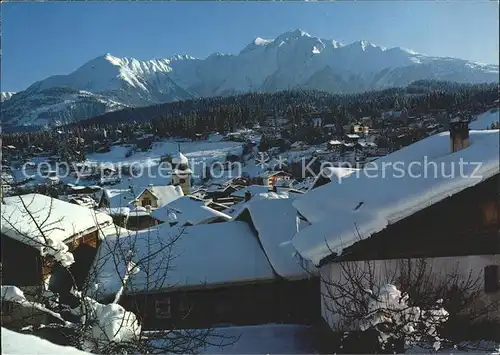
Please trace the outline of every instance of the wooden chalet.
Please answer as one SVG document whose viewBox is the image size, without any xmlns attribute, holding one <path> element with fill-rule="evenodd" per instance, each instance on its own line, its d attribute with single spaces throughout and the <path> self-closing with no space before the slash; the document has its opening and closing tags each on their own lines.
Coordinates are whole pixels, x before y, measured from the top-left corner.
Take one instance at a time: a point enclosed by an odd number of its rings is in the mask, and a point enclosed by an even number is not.
<svg viewBox="0 0 500 355">
<path fill-rule="evenodd" d="M 500 296 L 500 195 L 498 190 L 499 168 L 499 131 L 468 131 L 461 122 L 450 125 L 450 134 L 432 136 L 377 160 L 379 170 L 344 179 L 341 184 L 329 183 L 310 192 L 294 202 L 299 218 L 310 224 L 297 233 L 292 242 L 301 256 L 317 265 L 323 280 L 345 280 L 345 272 L 341 265 L 346 262 L 361 267 L 368 261 L 377 272 L 372 276 L 381 283 L 393 283 L 400 287 L 401 263 L 408 262 L 414 266 L 422 259 L 426 260 L 436 281 L 446 281 L 446 276 L 453 271 L 465 279 L 470 276 L 478 279 L 482 291 L 479 301 L 472 308 L 490 304 Z M 325 297 L 322 306 L 322 317 L 332 328 L 349 325 L 335 311 L 335 305 Z M 379 169 L 390 162 L 413 163 L 412 174 L 401 176 L 400 172 L 390 168 L 384 171 L 384 179 Z M 450 174 L 451 167 L 457 164 L 461 159 L 478 163 L 463 166 L 462 171 Z M 490 315 L 499 316 L 498 311 L 492 309 Z M 325 295 L 328 284 L 324 283 L 322 287 Z M 431 170 L 435 163 L 438 170 Z"/>
<path fill-rule="evenodd" d="M 2 204 L 1 245 L 2 283 L 19 287 L 28 294 L 48 288 L 46 284 L 56 264 L 54 257 L 44 253 L 44 248 L 49 244 L 64 243 L 72 253 L 75 261 L 69 268 L 78 287 L 82 286 L 87 276 L 101 240 L 100 230 L 112 225 L 112 218 L 104 213 L 96 212 L 90 209 L 39 194 L 29 194 L 20 196 L 5 197 Z M 16 320 L 16 314 L 5 315 L 10 322 Z"/>
<path fill-rule="evenodd" d="M 268 186 L 272 187 L 275 186 L 277 181 L 280 180 L 290 180 L 292 175 L 289 173 L 282 171 L 266 171 L 259 175 L 260 176 L 258 177 L 262 179 L 262 183 L 264 186 Z"/>
</svg>

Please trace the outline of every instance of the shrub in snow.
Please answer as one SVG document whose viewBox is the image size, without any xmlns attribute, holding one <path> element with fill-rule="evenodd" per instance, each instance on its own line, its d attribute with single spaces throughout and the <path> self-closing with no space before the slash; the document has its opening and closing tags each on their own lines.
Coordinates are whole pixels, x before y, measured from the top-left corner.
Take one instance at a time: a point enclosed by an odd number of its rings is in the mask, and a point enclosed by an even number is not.
<svg viewBox="0 0 500 355">
<path fill-rule="evenodd" d="M 419 307 L 411 305 L 408 295 L 404 295 L 395 285 L 387 284 L 380 289 L 377 295 L 368 289 L 367 294 L 368 300 L 366 314 L 359 322 L 359 328 L 363 333 L 369 330 L 377 332 L 380 349 L 400 352 L 406 347 L 421 341 L 431 341 L 435 350 L 440 348 L 442 339 L 438 336 L 438 327 L 448 320 L 448 312 L 441 307 L 439 302 L 431 309 L 424 310 Z"/>
</svg>

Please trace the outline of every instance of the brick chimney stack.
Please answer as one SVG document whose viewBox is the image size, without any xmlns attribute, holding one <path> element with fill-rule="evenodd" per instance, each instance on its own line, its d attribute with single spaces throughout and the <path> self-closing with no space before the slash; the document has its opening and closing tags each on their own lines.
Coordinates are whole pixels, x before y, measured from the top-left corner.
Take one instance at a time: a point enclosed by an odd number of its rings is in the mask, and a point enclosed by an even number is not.
<svg viewBox="0 0 500 355">
<path fill-rule="evenodd" d="M 245 192 L 244 198 L 245 202 L 248 202 L 251 198 L 252 196 L 250 191 L 246 191 L 248 192 Z"/>
<path fill-rule="evenodd" d="M 451 152 L 456 152 L 462 149 L 466 148 L 470 145 L 469 138 L 469 132 L 468 119 L 461 117 L 456 117 L 449 121 L 450 138 L 450 142 Z"/>
</svg>

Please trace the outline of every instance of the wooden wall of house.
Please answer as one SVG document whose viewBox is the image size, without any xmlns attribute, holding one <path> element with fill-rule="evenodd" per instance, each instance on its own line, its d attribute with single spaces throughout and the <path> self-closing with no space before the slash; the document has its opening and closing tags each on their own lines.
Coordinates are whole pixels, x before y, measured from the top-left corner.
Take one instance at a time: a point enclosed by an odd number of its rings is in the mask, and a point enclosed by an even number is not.
<svg viewBox="0 0 500 355">
<path fill-rule="evenodd" d="M 97 230 L 93 232 L 85 235 L 75 241 L 70 248 L 70 250 L 73 254 L 75 261 L 70 267 L 70 271 L 74 278 L 77 287 L 81 289 L 83 286 L 87 278 L 93 262 L 97 253 L 97 249 L 101 242 Z"/>
<path fill-rule="evenodd" d="M 335 284 L 347 284 L 352 277 L 359 277 L 365 273 L 371 275 L 370 281 L 375 291 L 380 287 L 388 283 L 394 284 L 398 287 L 405 289 L 404 285 L 400 284 L 402 274 L 405 275 L 404 279 L 408 280 L 408 269 L 412 269 L 414 278 L 422 277 L 426 280 L 421 282 L 420 286 L 426 287 L 424 282 L 429 282 L 435 286 L 451 286 L 455 281 L 450 279 L 450 275 L 458 276 L 458 281 L 470 280 L 473 284 L 472 290 L 479 292 L 478 297 L 468 307 L 487 317 L 500 318 L 500 308 L 494 307 L 500 296 L 500 289 L 497 277 L 496 289 L 491 289 L 485 274 L 486 267 L 495 266 L 500 267 L 500 254 L 495 255 L 482 255 L 443 257 L 425 259 L 425 270 L 421 259 L 399 259 L 364 261 L 345 261 L 341 263 L 334 262 L 323 265 L 320 269 L 321 278 L 322 310 L 322 315 L 326 322 L 334 329 L 343 328 L 346 319 L 342 318 L 341 313 L 336 311 L 337 303 L 333 301 L 331 295 L 334 294 L 338 297 L 349 297 L 344 293 L 336 293 Z M 412 289 L 408 289 L 411 298 Z M 432 277 L 427 279 L 427 275 Z M 420 289 L 415 286 L 415 290 Z"/>
<path fill-rule="evenodd" d="M 33 286 L 40 285 L 42 280 L 42 259 L 38 250 L 7 236 L 2 234 L 1 237 L 1 242 L 2 284 L 6 285 L 25 286 Z"/>
<path fill-rule="evenodd" d="M 500 195 L 498 189 L 498 174 L 475 186 L 456 194 L 389 226 L 382 231 L 345 249 L 343 260 L 378 260 L 413 257 L 440 257 L 474 255 L 500 254 L 500 237 L 499 232 L 500 222 Z"/>
<path fill-rule="evenodd" d="M 126 224 L 126 228 L 129 230 L 134 230 L 132 231 L 146 229 L 162 223 L 164 222 L 160 221 L 153 217 L 149 215 L 134 216 L 132 213 L 128 218 Z"/>
<path fill-rule="evenodd" d="M 214 326 L 218 324 L 251 325 L 269 323 L 312 324 L 320 319 L 320 309 L 319 278 L 312 278 L 307 280 L 293 281 L 286 281 L 282 280 L 241 285 L 229 285 L 222 287 L 160 293 L 154 294 L 130 296 L 124 296 L 121 303 L 124 307 L 138 315 L 146 329 L 195 328 L 205 328 Z"/>
</svg>

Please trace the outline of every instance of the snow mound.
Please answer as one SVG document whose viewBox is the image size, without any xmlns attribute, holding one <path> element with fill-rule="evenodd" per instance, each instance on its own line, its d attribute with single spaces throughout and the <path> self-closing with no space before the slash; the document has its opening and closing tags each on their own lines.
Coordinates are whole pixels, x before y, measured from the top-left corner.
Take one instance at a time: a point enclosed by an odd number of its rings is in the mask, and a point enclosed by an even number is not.
<svg viewBox="0 0 500 355">
<path fill-rule="evenodd" d="M 91 354 L 69 346 L 62 346 L 54 344 L 46 340 L 30 334 L 24 334 L 15 332 L 6 328 L 2 327 L 1 334 L 2 350 L 2 354 L 14 355 L 15 354 L 23 355 L 30 354 L 38 354 L 51 355 L 55 354 L 68 355 L 84 355 Z"/>
</svg>

